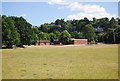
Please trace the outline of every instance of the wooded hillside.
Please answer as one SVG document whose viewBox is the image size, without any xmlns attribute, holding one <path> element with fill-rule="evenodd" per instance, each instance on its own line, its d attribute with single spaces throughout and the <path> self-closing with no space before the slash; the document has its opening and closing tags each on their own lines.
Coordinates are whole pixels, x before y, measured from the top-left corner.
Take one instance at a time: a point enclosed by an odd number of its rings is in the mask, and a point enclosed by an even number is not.
<svg viewBox="0 0 120 81">
<path fill-rule="evenodd" d="M 110 19 L 106 18 L 108 17 L 99 19 L 93 18 L 93 20 L 90 20 L 85 17 L 84 19 L 78 20 L 69 20 L 65 21 L 64 19 L 58 19 L 55 21 L 50 23 L 46 23 L 39 26 L 33 26 L 22 17 L 8 16 L 8 17 L 4 15 L 1 16 L 2 18 L 2 41 L 3 45 L 9 46 L 16 45 L 20 45 L 18 44 L 25 45 L 29 45 L 34 43 L 35 41 L 40 40 L 50 40 L 51 42 L 55 39 L 58 39 L 65 44 L 66 44 L 72 39 L 70 38 L 80 39 L 84 39 L 84 38 L 89 40 L 90 41 L 96 41 L 106 43 L 112 43 L 110 44 L 116 43 L 120 43 L 120 19 L 118 18 L 113 18 Z"/>
</svg>

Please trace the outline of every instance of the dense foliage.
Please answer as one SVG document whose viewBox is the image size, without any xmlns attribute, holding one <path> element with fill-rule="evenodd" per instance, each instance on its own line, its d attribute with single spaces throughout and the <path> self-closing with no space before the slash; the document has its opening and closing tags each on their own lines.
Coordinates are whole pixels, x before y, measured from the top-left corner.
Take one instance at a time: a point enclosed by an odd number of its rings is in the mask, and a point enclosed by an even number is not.
<svg viewBox="0 0 120 81">
<path fill-rule="evenodd" d="M 61 43 L 62 42 L 64 44 L 66 44 L 70 42 L 71 36 L 67 30 L 64 30 L 61 34 L 59 39 Z"/>
<path fill-rule="evenodd" d="M 33 26 L 22 17 L 9 16 L 9 17 L 8 17 L 4 15 L 0 16 L 2 19 L 2 39 L 3 45 L 10 46 L 18 44 L 22 45 L 26 45 L 33 44 L 35 41 L 40 40 L 49 40 L 52 42 L 55 40 L 53 39 L 58 39 L 64 44 L 68 44 L 66 43 L 70 42 L 71 38 L 80 39 L 87 39 L 91 42 L 92 41 L 98 40 L 98 42 L 107 43 L 120 43 L 120 28 L 119 21 L 120 19 L 116 18 L 118 19 L 111 18 L 110 21 L 107 17 L 99 19 L 93 18 L 93 20 L 92 21 L 87 19 L 86 16 L 84 19 L 78 20 L 69 20 L 65 21 L 64 19 L 58 19 L 54 22 L 50 23 L 46 23 L 39 26 Z"/>
</svg>

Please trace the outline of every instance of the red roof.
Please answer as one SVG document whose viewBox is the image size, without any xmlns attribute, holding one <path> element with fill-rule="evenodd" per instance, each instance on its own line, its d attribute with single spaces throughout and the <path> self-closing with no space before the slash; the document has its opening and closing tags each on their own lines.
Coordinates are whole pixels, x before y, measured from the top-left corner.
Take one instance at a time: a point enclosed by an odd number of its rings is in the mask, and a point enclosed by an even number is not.
<svg viewBox="0 0 120 81">
<path fill-rule="evenodd" d="M 50 41 L 48 40 L 40 40 L 36 42 L 45 43 L 50 43 Z"/>
</svg>

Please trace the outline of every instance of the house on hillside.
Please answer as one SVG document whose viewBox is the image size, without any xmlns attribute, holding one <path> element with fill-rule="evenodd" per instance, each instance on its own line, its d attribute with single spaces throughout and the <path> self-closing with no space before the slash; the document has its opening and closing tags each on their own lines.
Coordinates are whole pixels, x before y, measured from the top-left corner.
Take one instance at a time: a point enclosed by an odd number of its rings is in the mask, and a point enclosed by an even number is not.
<svg viewBox="0 0 120 81">
<path fill-rule="evenodd" d="M 71 44 L 88 44 L 88 39 L 72 39 Z"/>
<path fill-rule="evenodd" d="M 49 24 L 49 26 L 55 26 L 55 24 Z"/>
<path fill-rule="evenodd" d="M 51 42 L 48 40 L 38 40 L 40 41 L 36 41 L 35 43 L 36 47 L 38 45 L 50 45 Z"/>
<path fill-rule="evenodd" d="M 101 28 L 97 27 L 99 28 L 94 28 L 94 31 L 99 33 L 103 32 L 103 28 Z"/>
<path fill-rule="evenodd" d="M 37 28 L 39 26 L 32 26 L 32 28 Z"/>
</svg>

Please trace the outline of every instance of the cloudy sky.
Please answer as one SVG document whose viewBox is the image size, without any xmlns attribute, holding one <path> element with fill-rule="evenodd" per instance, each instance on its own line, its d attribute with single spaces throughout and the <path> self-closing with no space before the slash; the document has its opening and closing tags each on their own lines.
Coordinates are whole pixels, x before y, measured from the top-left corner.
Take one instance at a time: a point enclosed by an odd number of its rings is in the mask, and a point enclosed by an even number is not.
<svg viewBox="0 0 120 81">
<path fill-rule="evenodd" d="M 53 22 L 57 19 L 61 19 L 62 18 L 66 20 L 79 19 L 84 19 L 82 18 L 86 17 L 91 20 L 92 20 L 93 17 L 100 18 L 106 17 L 110 18 L 113 17 L 117 17 L 118 9 L 118 3 L 116 2 L 85 2 L 71 1 L 71 2 L 67 0 L 68 1 L 64 0 L 51 0 L 50 2 L 50 0 L 46 2 L 3 2 L 2 5 L 2 14 L 4 14 L 8 16 L 22 16 L 29 22 L 33 25 L 39 26 L 40 24 L 44 23 L 48 23 Z"/>
</svg>

